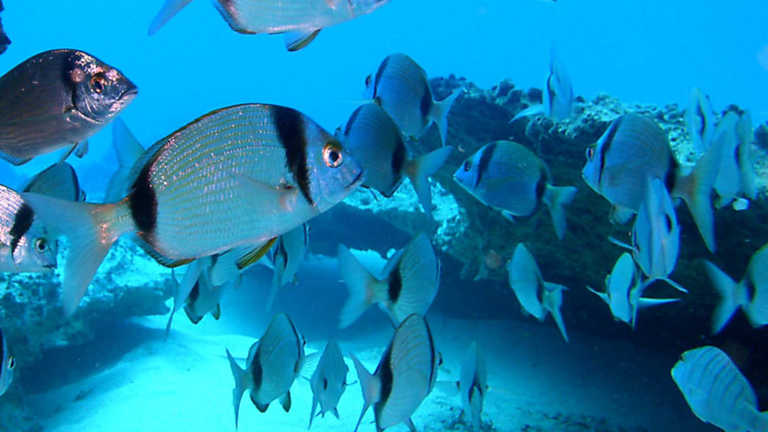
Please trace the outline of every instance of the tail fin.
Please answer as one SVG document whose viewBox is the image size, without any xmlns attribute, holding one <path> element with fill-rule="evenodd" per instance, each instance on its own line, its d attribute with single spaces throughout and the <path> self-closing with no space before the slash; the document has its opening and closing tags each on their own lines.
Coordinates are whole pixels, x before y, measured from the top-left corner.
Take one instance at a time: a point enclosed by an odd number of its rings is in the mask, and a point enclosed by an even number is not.
<svg viewBox="0 0 768 432">
<path fill-rule="evenodd" d="M 355 366 L 360 384 L 364 401 L 364 405 L 354 431 L 357 432 L 357 431 L 362 420 L 369 407 L 379 400 L 381 391 L 381 381 L 375 376 L 370 374 L 354 354 L 350 354 Z"/>
<path fill-rule="evenodd" d="M 433 102 L 432 109 L 430 115 L 433 120 L 436 124 L 440 133 L 442 145 L 445 146 L 447 139 L 447 133 L 448 129 L 447 124 L 447 118 L 452 106 L 457 98 L 464 92 L 464 88 L 461 87 L 456 89 L 447 97 L 441 101 L 437 102 Z"/>
<path fill-rule="evenodd" d="M 408 162 L 404 170 L 405 174 L 408 176 L 417 195 L 420 203 L 426 213 L 431 216 L 431 210 L 432 204 L 430 186 L 428 178 L 437 172 L 450 155 L 452 151 L 452 147 L 442 147 Z"/>
<path fill-rule="evenodd" d="M 247 371 L 240 368 L 232 356 L 228 349 L 226 349 L 226 353 L 235 382 L 235 386 L 233 392 L 233 401 L 235 416 L 235 422 L 236 428 L 238 427 L 239 417 L 239 408 L 242 397 L 246 389 Z"/>
<path fill-rule="evenodd" d="M 738 284 L 712 263 L 705 261 L 704 265 L 714 287 L 721 297 L 721 299 L 713 314 L 712 331 L 713 335 L 719 333 L 728 322 L 736 311 L 741 305 L 737 300 L 736 292 Z"/>
<path fill-rule="evenodd" d="M 189 3 L 193 0 L 166 0 L 162 8 L 155 17 L 152 22 L 148 31 L 148 35 L 153 35 L 168 21 Z"/>
<path fill-rule="evenodd" d="M 548 206 L 552 219 L 553 224 L 557 237 L 562 240 L 566 231 L 566 219 L 564 207 L 573 200 L 578 189 L 572 186 L 562 187 L 547 185 L 545 191 L 543 198 L 543 202 Z"/>
<path fill-rule="evenodd" d="M 48 227 L 58 234 L 63 234 L 68 238 L 70 247 L 62 278 L 62 301 L 65 313 L 68 317 L 74 312 L 112 244 L 123 234 L 134 228 L 125 203 L 109 204 L 90 204 L 61 200 L 34 193 L 24 193 L 23 198 L 35 210 L 35 215 L 40 217 Z"/>
<path fill-rule="evenodd" d="M 604 301 L 605 303 L 610 305 L 610 298 L 609 298 L 607 293 L 601 292 L 596 290 L 589 286 L 585 287 L 591 292 L 596 295 Z"/>
<path fill-rule="evenodd" d="M 714 253 L 716 248 L 713 207 L 711 200 L 711 193 L 718 175 L 720 154 L 718 145 L 713 145 L 698 161 L 691 174 L 678 178 L 674 189 L 675 195 L 680 197 L 686 202 L 704 242 L 709 250 Z"/>
<path fill-rule="evenodd" d="M 340 317 L 340 328 L 348 327 L 360 317 L 370 305 L 377 301 L 376 287 L 378 283 L 377 279 L 359 262 L 345 246 L 339 244 L 338 251 L 338 260 L 340 273 L 348 288 L 349 295 L 342 309 Z"/>
<path fill-rule="evenodd" d="M 508 123 L 512 123 L 521 118 L 536 116 L 540 115 L 544 115 L 546 111 L 544 104 L 535 104 L 537 105 L 532 105 L 525 109 L 517 113 Z"/>
<path fill-rule="evenodd" d="M 202 267 L 199 260 L 195 260 L 188 265 L 185 273 L 180 284 L 173 276 L 175 287 L 173 302 L 173 308 L 171 311 L 166 327 L 166 338 L 168 337 L 172 324 L 173 317 L 177 311 L 183 307 L 194 286 L 198 282 L 202 269 Z"/>
<path fill-rule="evenodd" d="M 550 312 L 560 331 L 565 341 L 569 343 L 569 340 L 560 310 L 562 303 L 562 292 L 568 288 L 565 286 L 544 281 L 545 291 L 543 302 L 544 307 Z"/>
</svg>

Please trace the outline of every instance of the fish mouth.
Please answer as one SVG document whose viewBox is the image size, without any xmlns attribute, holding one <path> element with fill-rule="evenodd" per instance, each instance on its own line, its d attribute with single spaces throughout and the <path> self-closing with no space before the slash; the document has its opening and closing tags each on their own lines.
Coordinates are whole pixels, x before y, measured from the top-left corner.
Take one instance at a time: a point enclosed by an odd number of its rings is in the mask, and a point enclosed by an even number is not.
<svg viewBox="0 0 768 432">
<path fill-rule="evenodd" d="M 352 189 L 358 186 L 362 183 L 365 170 L 361 169 L 357 176 L 346 186 L 346 189 Z"/>
<path fill-rule="evenodd" d="M 120 100 L 127 100 L 126 102 L 130 101 L 138 95 L 138 88 L 134 86 L 132 86 L 120 94 L 119 99 Z"/>
</svg>

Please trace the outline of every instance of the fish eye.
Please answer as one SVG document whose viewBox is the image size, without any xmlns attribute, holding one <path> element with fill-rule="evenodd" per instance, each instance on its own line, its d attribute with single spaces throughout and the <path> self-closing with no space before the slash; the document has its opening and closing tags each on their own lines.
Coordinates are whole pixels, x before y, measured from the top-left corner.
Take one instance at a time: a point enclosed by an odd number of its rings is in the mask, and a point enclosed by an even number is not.
<svg viewBox="0 0 768 432">
<path fill-rule="evenodd" d="M 591 147 L 587 147 L 586 152 L 586 157 L 589 161 L 590 160 L 594 157 L 595 149 L 593 146 L 589 146 Z"/>
<path fill-rule="evenodd" d="M 90 82 L 90 86 L 92 90 L 98 94 L 101 94 L 108 85 L 108 81 L 106 77 L 105 77 L 103 73 L 97 73 L 91 78 Z"/>
<path fill-rule="evenodd" d="M 333 141 L 326 144 L 323 149 L 323 158 L 326 165 L 331 168 L 337 168 L 342 165 L 343 161 L 343 156 L 340 150 L 338 143 Z"/>
<path fill-rule="evenodd" d="M 34 244 L 37 251 L 42 253 L 43 252 L 47 251 L 48 247 L 47 239 L 43 238 L 37 238 Z"/>
<path fill-rule="evenodd" d="M 13 370 L 15 367 L 15 358 L 11 356 L 8 361 L 8 369 Z"/>
<path fill-rule="evenodd" d="M 470 171 L 472 167 L 472 163 L 471 160 L 466 160 L 463 165 L 463 169 L 465 172 L 469 172 Z"/>
</svg>

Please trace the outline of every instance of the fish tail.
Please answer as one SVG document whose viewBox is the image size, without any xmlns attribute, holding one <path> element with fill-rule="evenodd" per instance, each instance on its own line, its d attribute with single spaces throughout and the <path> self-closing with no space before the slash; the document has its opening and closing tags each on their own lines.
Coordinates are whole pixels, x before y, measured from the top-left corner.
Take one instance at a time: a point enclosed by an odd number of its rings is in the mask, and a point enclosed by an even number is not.
<svg viewBox="0 0 768 432">
<path fill-rule="evenodd" d="M 167 22 L 188 4 L 193 0 L 166 0 L 163 6 L 151 23 L 148 31 L 148 35 L 153 35 Z"/>
<path fill-rule="evenodd" d="M 382 294 L 378 292 L 380 283 L 354 256 L 345 246 L 339 244 L 338 251 L 338 260 L 340 273 L 348 288 L 349 295 L 342 309 L 340 316 L 340 328 L 347 327 L 356 321 L 365 311 L 371 304 L 381 300 Z"/>
<path fill-rule="evenodd" d="M 543 305 L 551 314 L 555 322 L 565 341 L 569 343 L 569 339 L 561 313 L 562 297 L 562 292 L 568 289 L 566 286 L 548 282 L 544 282 L 546 293 L 543 300 Z"/>
<path fill-rule="evenodd" d="M 432 206 L 430 186 L 428 178 L 433 175 L 440 169 L 452 152 L 452 147 L 442 147 L 408 162 L 404 171 L 409 178 L 421 205 L 426 213 L 430 215 Z"/>
<path fill-rule="evenodd" d="M 111 246 L 121 235 L 135 229 L 125 201 L 114 204 L 92 204 L 62 200 L 34 193 L 24 193 L 23 197 L 41 219 L 54 231 L 67 237 L 70 248 L 61 283 L 62 287 L 62 303 L 66 315 L 70 316 L 75 310 Z"/>
<path fill-rule="evenodd" d="M 545 108 L 543 104 L 535 104 L 537 105 L 532 105 L 527 108 L 522 110 L 515 115 L 508 123 L 512 123 L 521 118 L 536 116 L 545 114 Z"/>
<path fill-rule="evenodd" d="M 369 407 L 379 400 L 381 391 L 381 383 L 377 377 L 369 373 L 361 362 L 353 354 L 349 354 L 354 363 L 360 384 L 364 401 L 364 405 L 356 425 L 354 432 L 358 432 L 357 431 L 362 420 Z"/>
<path fill-rule="evenodd" d="M 456 100 L 464 91 L 464 87 L 459 87 L 452 92 L 448 97 L 438 102 L 433 103 L 430 115 L 435 122 L 440 133 L 442 145 L 445 146 L 447 139 L 448 124 L 447 119 L 452 106 Z"/>
<path fill-rule="evenodd" d="M 313 397 L 310 415 L 308 427 L 307 430 L 311 429 L 312 423 L 315 416 L 315 412 L 318 404 L 317 396 L 313 393 Z"/>
<path fill-rule="evenodd" d="M 721 298 L 713 313 L 712 334 L 718 334 L 728 322 L 736 311 L 741 305 L 737 298 L 738 284 L 716 266 L 709 261 L 705 261 L 704 265 L 715 289 L 719 294 Z"/>
<path fill-rule="evenodd" d="M 565 211 L 565 206 L 573 200 L 578 189 L 572 186 L 560 187 L 547 185 L 544 194 L 543 200 L 549 209 L 557 238 L 562 240 L 566 232 L 567 226 Z"/>
<path fill-rule="evenodd" d="M 235 415 L 235 422 L 236 428 L 238 427 L 239 417 L 239 408 L 242 397 L 246 389 L 246 384 L 247 374 L 246 370 L 240 368 L 232 356 L 228 349 L 226 349 L 226 353 L 235 382 L 235 386 L 233 392 L 233 403 Z"/>
<path fill-rule="evenodd" d="M 714 253 L 716 248 L 715 240 L 714 213 L 711 197 L 711 193 L 718 175 L 720 154 L 718 145 L 714 145 L 698 161 L 691 174 L 678 178 L 675 185 L 675 195 L 681 197 L 686 203 L 692 215 L 698 229 L 709 251 Z"/>
</svg>

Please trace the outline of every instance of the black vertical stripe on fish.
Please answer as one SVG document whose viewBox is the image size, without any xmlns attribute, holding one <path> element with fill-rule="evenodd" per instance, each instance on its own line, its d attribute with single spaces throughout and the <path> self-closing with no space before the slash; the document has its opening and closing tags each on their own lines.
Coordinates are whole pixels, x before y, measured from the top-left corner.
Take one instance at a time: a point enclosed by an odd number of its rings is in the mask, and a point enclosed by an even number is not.
<svg viewBox="0 0 768 432">
<path fill-rule="evenodd" d="M 752 303 L 755 297 L 756 293 L 756 288 L 753 282 L 751 276 L 750 278 L 749 276 L 745 278 L 744 283 L 744 288 L 747 294 L 747 299 L 749 303 Z"/>
<path fill-rule="evenodd" d="M 302 338 L 291 319 L 286 317 L 289 323 L 295 340 L 296 341 L 297 355 L 296 361 L 294 367 L 294 373 L 300 373 L 301 364 L 300 364 L 302 348 L 301 343 L 302 345 Z"/>
<path fill-rule="evenodd" d="M 9 233 L 11 237 L 10 245 L 11 247 L 11 254 L 14 253 L 21 239 L 28 231 L 32 224 L 34 216 L 34 210 L 27 204 L 23 202 L 14 216 L 14 221 Z"/>
<path fill-rule="evenodd" d="M 706 116 L 700 103 L 698 103 L 696 107 L 697 111 L 697 115 L 698 117 L 700 122 L 699 133 L 704 134 L 707 128 L 706 117 Z"/>
<path fill-rule="evenodd" d="M 426 119 L 429 115 L 431 111 L 433 103 L 432 96 L 427 83 L 425 85 L 424 90 L 420 102 L 420 111 L 422 119 Z"/>
<path fill-rule="evenodd" d="M 303 233 L 303 243 L 305 247 L 308 245 L 309 237 L 308 239 L 309 233 L 309 227 L 307 223 L 306 223 L 302 225 Z"/>
<path fill-rule="evenodd" d="M 496 142 L 495 142 L 488 145 L 483 149 L 478 163 L 477 172 L 477 176 L 475 181 L 474 188 L 477 188 L 481 181 L 484 175 L 487 170 L 491 160 L 494 152 L 496 148 Z"/>
<path fill-rule="evenodd" d="M 378 96 L 378 90 L 380 81 L 384 71 L 387 68 L 390 58 L 389 56 L 384 59 L 376 73 L 373 86 L 373 99 L 376 99 Z"/>
<path fill-rule="evenodd" d="M 622 116 L 615 120 L 609 127 L 608 134 L 603 142 L 599 152 L 600 163 L 599 167 L 597 184 L 600 186 L 601 182 L 605 164 L 605 158 L 608 151 L 625 117 Z"/>
<path fill-rule="evenodd" d="M 434 376 L 436 372 L 437 368 L 437 364 L 436 359 L 437 354 L 435 350 L 434 340 L 432 335 L 431 330 L 425 318 L 422 318 L 424 322 L 425 327 L 427 331 L 428 339 L 428 343 L 430 351 L 430 376 L 428 382 L 430 385 L 434 380 Z"/>
<path fill-rule="evenodd" d="M 677 174 L 679 170 L 679 164 L 677 160 L 672 153 L 670 154 L 669 163 L 669 168 L 666 174 L 664 181 L 665 186 L 668 192 L 674 190 L 675 185 L 677 180 Z"/>
<path fill-rule="evenodd" d="M 263 381 L 263 369 L 260 363 L 259 355 L 260 353 L 260 348 L 254 357 L 251 367 L 251 376 L 253 384 L 253 391 L 256 392 L 260 389 Z"/>
<path fill-rule="evenodd" d="M 364 106 L 365 105 L 362 105 L 356 109 L 352 114 L 349 119 L 344 130 L 344 135 L 347 136 L 349 135 L 352 125 L 355 123 L 358 116 Z"/>
<path fill-rule="evenodd" d="M 398 132 L 397 137 L 397 142 L 394 151 L 392 155 L 391 163 L 391 167 L 392 173 L 394 178 L 398 178 L 401 174 L 406 160 L 406 149 L 401 135 Z"/>
<path fill-rule="evenodd" d="M 546 172 L 542 167 L 539 178 L 536 184 L 535 193 L 537 205 L 541 202 L 543 198 L 546 191 L 547 180 Z"/>
<path fill-rule="evenodd" d="M 134 222 L 139 231 L 145 235 L 151 234 L 155 230 L 157 221 L 157 197 L 150 180 L 150 162 L 141 170 L 131 189 L 129 197 L 129 205 Z"/>
<path fill-rule="evenodd" d="M 377 372 L 380 378 L 381 388 L 380 398 L 378 403 L 374 405 L 375 416 L 378 421 L 380 416 L 381 410 L 388 400 L 392 393 L 394 376 L 392 368 L 391 345 L 387 351 L 381 365 L 381 368 Z"/>
<path fill-rule="evenodd" d="M 402 287 L 402 274 L 401 276 L 399 265 L 394 268 L 388 279 L 388 295 L 390 302 L 395 303 L 398 299 L 401 293 Z"/>
<path fill-rule="evenodd" d="M 274 106 L 271 111 L 273 123 L 275 124 L 279 139 L 285 150 L 286 159 L 286 163 L 301 191 L 304 197 L 310 205 L 315 205 L 311 195 L 309 172 L 307 165 L 307 142 L 305 124 L 302 115 L 297 111 L 290 108 L 278 106 Z"/>
</svg>

